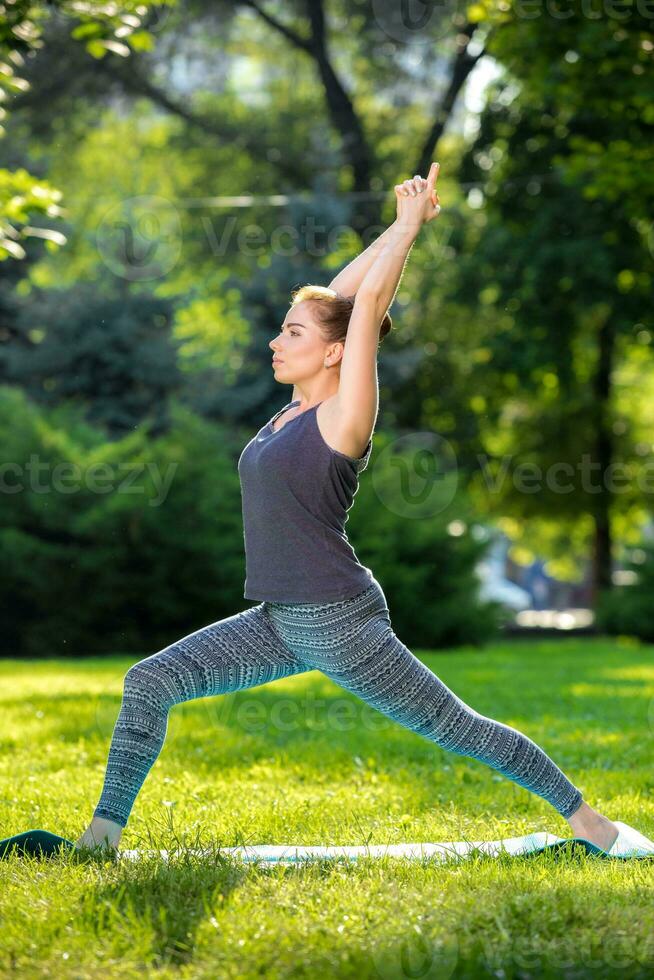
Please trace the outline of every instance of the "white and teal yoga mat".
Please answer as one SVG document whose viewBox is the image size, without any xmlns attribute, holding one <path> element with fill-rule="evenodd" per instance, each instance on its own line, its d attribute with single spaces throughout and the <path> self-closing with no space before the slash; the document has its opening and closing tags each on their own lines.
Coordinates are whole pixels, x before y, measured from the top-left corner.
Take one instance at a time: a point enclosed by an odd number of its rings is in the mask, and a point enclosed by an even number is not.
<svg viewBox="0 0 654 980">
<path fill-rule="evenodd" d="M 527 835 L 493 841 L 465 841 L 430 843 L 400 843 L 396 844 L 323 846 L 315 845 L 242 845 L 231 847 L 220 847 L 220 853 L 245 862 L 269 865 L 295 865 L 315 860 L 396 857 L 412 860 L 431 859 L 441 861 L 453 858 L 462 859 L 478 853 L 496 857 L 506 854 L 511 856 L 532 855 L 569 848 L 602 857 L 620 860 L 654 858 L 654 842 L 624 822 L 614 821 L 619 831 L 618 837 L 608 852 L 583 838 L 562 838 L 547 832 L 535 832 Z M 47 831 L 31 830 L 0 841 L 0 860 L 24 853 L 39 856 L 54 856 L 75 848 L 74 842 Z M 137 860 L 145 856 L 158 856 L 164 860 L 180 852 L 164 850 L 124 849 L 117 852 L 116 859 Z M 216 849 L 188 849 L 182 852 L 202 856 L 216 855 Z"/>
</svg>

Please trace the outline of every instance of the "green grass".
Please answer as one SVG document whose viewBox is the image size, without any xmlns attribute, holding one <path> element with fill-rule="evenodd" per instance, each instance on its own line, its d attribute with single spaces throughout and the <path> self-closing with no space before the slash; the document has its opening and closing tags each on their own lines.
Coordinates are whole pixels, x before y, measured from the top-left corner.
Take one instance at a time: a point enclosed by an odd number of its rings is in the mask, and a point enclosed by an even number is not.
<svg viewBox="0 0 654 980">
<path fill-rule="evenodd" d="M 654 966 L 654 868 L 651 862 L 613 862 L 581 855 L 494 859 L 482 856 L 441 864 L 384 858 L 358 862 L 326 861 L 303 867 L 252 868 L 228 859 L 217 849 L 210 860 L 183 853 L 169 863 L 14 859 L 0 862 L 0 975 L 28 977 L 382 977 L 651 977 Z M 341 844 L 496 839 L 541 830 L 570 837 L 568 825 L 549 804 L 478 761 L 454 755 L 377 713 L 315 671 L 231 695 L 186 702 L 171 710 L 166 743 L 137 799 L 120 847 L 166 848 L 253 843 Z M 538 742 L 599 810 L 654 837 L 654 648 L 622 637 L 619 641 L 567 639 L 559 641 L 507 641 L 481 651 L 415 652 L 465 701 L 481 712 L 516 727 Z M 112 728 L 119 709 L 123 675 L 135 658 L 114 657 L 75 661 L 0 661 L 0 838 L 38 827 L 75 839 L 87 825 L 100 793 Z"/>
</svg>

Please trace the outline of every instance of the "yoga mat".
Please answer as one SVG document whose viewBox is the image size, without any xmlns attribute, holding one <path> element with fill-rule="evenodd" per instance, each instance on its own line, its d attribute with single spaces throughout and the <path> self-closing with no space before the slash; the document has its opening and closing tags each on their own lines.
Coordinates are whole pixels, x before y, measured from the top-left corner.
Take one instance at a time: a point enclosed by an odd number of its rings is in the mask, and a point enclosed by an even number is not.
<svg viewBox="0 0 654 980">
<path fill-rule="evenodd" d="M 601 857 L 623 860 L 630 859 L 654 858 L 654 843 L 629 825 L 618 821 L 614 822 L 619 831 L 618 837 L 608 852 L 583 838 L 561 838 L 546 832 L 535 832 L 527 835 L 493 841 L 465 841 L 434 843 L 408 843 L 373 845 L 314 846 L 308 845 L 242 845 L 234 847 L 220 847 L 220 853 L 251 863 L 290 865 L 329 858 L 401 857 L 412 860 L 430 858 L 437 860 L 445 860 L 451 857 L 464 858 L 479 853 L 495 857 L 505 854 L 516 856 L 559 851 L 569 847 L 573 851 L 578 850 Z M 51 857 L 75 849 L 74 842 L 45 830 L 31 830 L 0 841 L 0 859 L 23 854 Z M 124 849 L 117 852 L 116 859 L 137 860 L 143 856 L 159 855 L 165 861 L 169 856 L 183 851 Z M 217 851 L 208 849 L 188 849 L 188 853 L 203 856 L 213 855 Z"/>
</svg>

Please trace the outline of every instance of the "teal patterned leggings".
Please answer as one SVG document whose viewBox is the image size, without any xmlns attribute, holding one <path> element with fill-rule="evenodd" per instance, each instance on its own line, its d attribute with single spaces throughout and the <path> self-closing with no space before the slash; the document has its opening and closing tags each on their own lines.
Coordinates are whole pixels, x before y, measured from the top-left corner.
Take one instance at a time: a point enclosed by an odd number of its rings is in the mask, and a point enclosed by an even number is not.
<svg viewBox="0 0 654 980">
<path fill-rule="evenodd" d="M 480 714 L 460 699 L 398 639 L 392 628 L 385 596 L 377 580 L 355 597 L 324 603 L 283 603 L 266 601 L 195 631 L 132 666 L 125 675 L 122 702 L 111 740 L 103 789 L 94 814 L 126 826 L 136 797 L 165 742 L 169 710 L 177 703 L 237 691 L 316 668 L 386 716 L 453 753 L 477 759 L 547 801 L 566 819 L 582 805 L 582 794 L 538 745 L 514 728 Z"/>
</svg>

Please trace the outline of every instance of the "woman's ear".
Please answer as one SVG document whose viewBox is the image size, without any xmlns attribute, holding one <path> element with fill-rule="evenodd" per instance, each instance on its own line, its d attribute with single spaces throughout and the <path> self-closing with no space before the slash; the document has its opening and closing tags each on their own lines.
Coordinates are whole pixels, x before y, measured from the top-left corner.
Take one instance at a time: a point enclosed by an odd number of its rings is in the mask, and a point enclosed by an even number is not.
<svg viewBox="0 0 654 980">
<path fill-rule="evenodd" d="M 344 347 L 345 341 L 339 341 L 334 345 L 334 349 L 330 353 L 330 357 L 332 358 L 336 357 L 336 359 L 332 361 L 332 366 L 339 364 L 342 360 L 344 352 Z"/>
</svg>

